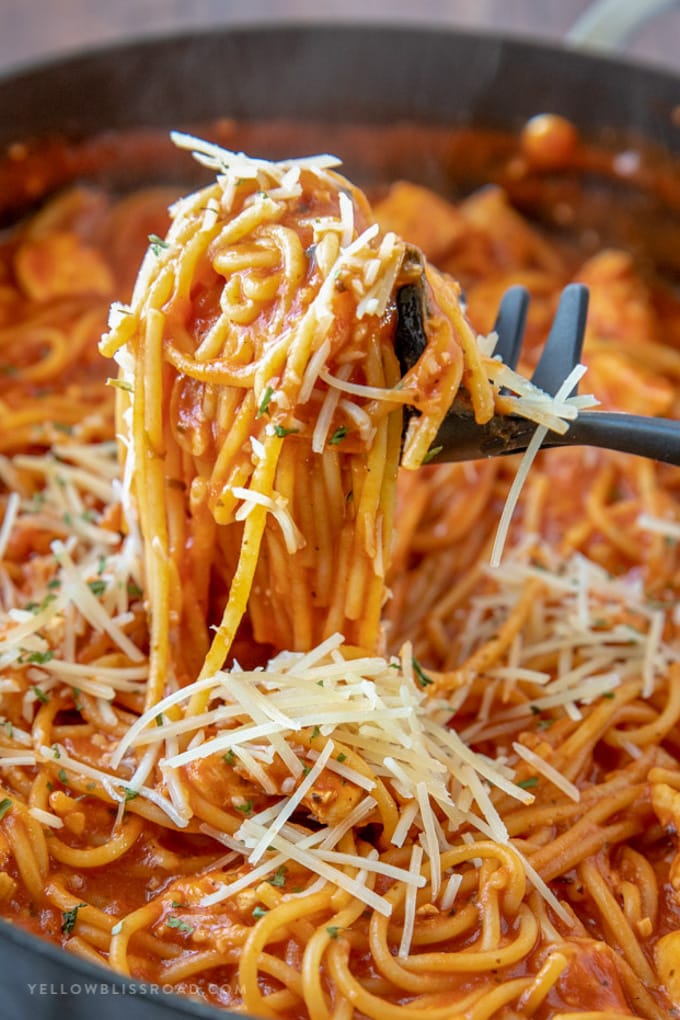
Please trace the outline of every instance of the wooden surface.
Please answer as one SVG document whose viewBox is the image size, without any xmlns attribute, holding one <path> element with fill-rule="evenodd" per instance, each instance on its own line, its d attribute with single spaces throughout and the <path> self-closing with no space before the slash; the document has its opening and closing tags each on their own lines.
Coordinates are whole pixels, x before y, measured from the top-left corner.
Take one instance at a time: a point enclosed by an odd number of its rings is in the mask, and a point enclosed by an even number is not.
<svg viewBox="0 0 680 1020">
<path fill-rule="evenodd" d="M 212 25 L 249 24 L 276 21 L 327 20 L 361 20 L 421 23 L 499 31 L 554 41 L 560 40 L 593 0 L 390 0 L 343 0 L 342 5 L 314 0 L 249 0 L 246 4 L 229 0 L 0 0 L 0 72 L 48 58 L 135 37 L 181 32 Z M 638 59 L 680 69 L 680 2 L 655 17 L 652 23 L 634 32 L 624 49 Z M 650 0 L 619 0 L 644 7 Z"/>
</svg>

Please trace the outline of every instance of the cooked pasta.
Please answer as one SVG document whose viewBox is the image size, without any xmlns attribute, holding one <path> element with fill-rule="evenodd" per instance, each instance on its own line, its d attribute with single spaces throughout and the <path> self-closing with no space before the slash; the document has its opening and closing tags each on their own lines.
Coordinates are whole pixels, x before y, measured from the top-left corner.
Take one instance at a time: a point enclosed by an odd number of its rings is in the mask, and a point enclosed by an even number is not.
<svg viewBox="0 0 680 1020">
<path fill-rule="evenodd" d="M 481 421 L 507 408 L 536 417 L 519 377 L 498 373 L 490 331 L 501 290 L 520 278 L 533 294 L 529 365 L 565 282 L 581 278 L 593 292 L 586 355 L 591 387 L 604 405 L 675 415 L 680 354 L 661 339 L 680 318 L 679 301 L 621 250 L 586 258 L 556 245 L 516 212 L 498 188 L 474 194 L 458 205 L 403 181 L 374 204 L 338 173 L 331 157 L 269 164 L 178 135 L 217 176 L 215 183 L 174 203 L 166 221 L 167 191 L 148 191 L 120 200 L 77 187 L 10 232 L 0 255 L 0 398 L 3 415 L 0 551 L 0 896 L 3 916 L 113 971 L 262 1018 L 435 1020 L 665 1018 L 680 1009 L 676 828 L 680 822 L 677 469 L 602 451 L 563 449 L 540 454 L 524 487 L 499 567 L 489 565 L 499 517 L 517 469 L 517 458 L 460 465 L 427 465 L 441 421 L 456 393 Z M 422 287 L 427 345 L 422 359 L 404 373 L 394 353 L 395 293 L 407 281 Z M 538 419 L 562 430 L 579 405 L 542 399 Z M 147 249 L 131 292 L 131 268 Z"/>
</svg>

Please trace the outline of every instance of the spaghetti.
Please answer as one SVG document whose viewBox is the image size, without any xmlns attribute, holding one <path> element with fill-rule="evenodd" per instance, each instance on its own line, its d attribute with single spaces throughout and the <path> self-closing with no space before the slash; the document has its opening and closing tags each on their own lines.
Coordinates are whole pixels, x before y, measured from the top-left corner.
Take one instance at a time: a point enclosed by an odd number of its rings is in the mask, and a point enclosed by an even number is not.
<svg viewBox="0 0 680 1020">
<path fill-rule="evenodd" d="M 423 466 L 454 392 L 464 392 L 481 422 L 503 407 L 491 337 L 478 337 L 461 310 L 457 285 L 413 253 L 410 242 L 463 282 L 471 316 L 483 333 L 488 299 L 520 274 L 549 312 L 564 281 L 578 275 L 594 290 L 589 359 L 600 398 L 609 403 L 633 379 L 627 399 L 673 414 L 680 359 L 653 334 L 679 308 L 618 251 L 575 265 L 509 208 L 499 191 L 477 194 L 456 208 L 412 185 L 399 184 L 373 209 L 327 157 L 272 165 L 179 136 L 218 176 L 215 184 L 176 203 L 166 231 L 163 193 L 145 193 L 115 204 L 95 192 L 70 191 L 12 234 L 3 253 L 3 413 L 8 419 L 0 470 L 6 489 L 0 539 L 3 621 L 0 636 L 0 894 L 3 914 L 89 960 L 256 1016 L 320 1020 L 460 1018 L 667 1017 L 680 1003 L 674 961 L 680 936 L 674 887 L 680 787 L 676 618 L 677 470 L 614 454 L 570 449 L 545 453 L 530 474 L 500 567 L 488 567 L 495 527 L 517 463 Z M 415 279 L 424 291 L 428 344 L 423 358 L 403 376 L 393 352 L 395 289 Z M 118 361 L 119 374 L 103 392 L 96 343 L 106 308 L 130 270 L 110 256 L 142 207 L 148 211 L 136 241 L 149 247 L 129 301 L 114 303 L 101 349 Z M 538 420 L 566 427 L 546 398 Z M 632 340 L 642 320 L 649 324 L 644 345 Z M 416 408 L 402 441 L 403 406 Z"/>
</svg>

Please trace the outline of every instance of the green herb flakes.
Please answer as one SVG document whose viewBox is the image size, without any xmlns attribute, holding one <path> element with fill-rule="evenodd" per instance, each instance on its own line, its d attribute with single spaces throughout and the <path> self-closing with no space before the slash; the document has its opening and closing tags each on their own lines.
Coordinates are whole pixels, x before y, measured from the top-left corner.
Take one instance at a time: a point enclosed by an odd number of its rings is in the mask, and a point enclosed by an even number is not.
<svg viewBox="0 0 680 1020">
<path fill-rule="evenodd" d="M 154 255 L 158 257 L 162 251 L 169 248 L 168 242 L 163 239 L 158 235 L 154 233 L 148 235 L 150 247 Z"/>
<path fill-rule="evenodd" d="M 269 405 L 274 392 L 272 387 L 268 385 L 265 390 L 259 405 L 257 413 L 257 418 L 261 417 L 265 414 L 270 414 Z"/>
<path fill-rule="evenodd" d="M 435 447 L 430 448 L 424 456 L 422 462 L 423 466 L 429 463 L 443 450 L 443 446 L 440 445 Z"/>
<path fill-rule="evenodd" d="M 412 665 L 416 675 L 418 682 L 421 687 L 425 687 L 431 685 L 433 682 L 432 678 L 426 674 L 415 656 L 412 659 Z"/>
<path fill-rule="evenodd" d="M 66 935 L 72 934 L 76 924 L 79 910 L 87 905 L 86 903 L 82 902 L 73 907 L 62 912 L 62 919 L 61 932 Z"/>
<path fill-rule="evenodd" d="M 329 445 L 337 445 L 343 441 L 346 437 L 348 433 L 348 427 L 343 425 L 337 428 L 333 433 L 329 439 L 328 442 Z"/>
<path fill-rule="evenodd" d="M 44 652 L 34 651 L 27 656 L 25 661 L 28 663 L 42 665 L 51 661 L 54 657 L 53 651 L 49 650 Z"/>
<path fill-rule="evenodd" d="M 187 934 L 193 933 L 194 929 L 190 924 L 180 918 L 170 915 L 166 920 L 166 924 L 168 927 L 176 929 L 181 932 Z"/>
<path fill-rule="evenodd" d="M 268 879 L 269 884 L 279 888 L 285 887 L 287 869 L 285 865 L 280 865 L 272 877 Z"/>
</svg>

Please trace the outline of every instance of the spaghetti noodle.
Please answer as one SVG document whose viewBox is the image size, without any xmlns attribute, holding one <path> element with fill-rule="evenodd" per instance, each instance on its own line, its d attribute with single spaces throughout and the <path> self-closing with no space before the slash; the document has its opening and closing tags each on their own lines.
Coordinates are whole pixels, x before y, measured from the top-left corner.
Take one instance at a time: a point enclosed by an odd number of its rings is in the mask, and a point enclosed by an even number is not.
<svg viewBox="0 0 680 1020">
<path fill-rule="evenodd" d="M 635 380 L 626 399 L 673 414 L 680 358 L 653 333 L 680 310 L 620 252 L 606 252 L 577 267 L 510 209 L 498 191 L 474 195 L 457 209 L 413 185 L 399 184 L 373 209 L 327 158 L 277 164 L 254 160 L 182 136 L 176 139 L 217 172 L 217 183 L 176 203 L 166 231 L 163 193 L 145 193 L 115 204 L 95 192 L 71 191 L 13 233 L 3 253 L 2 326 L 5 510 L 0 532 L 3 621 L 0 636 L 0 894 L 3 914 L 91 961 L 257 1016 L 316 1020 L 462 1018 L 667 1017 L 680 1003 L 674 961 L 680 936 L 674 880 L 680 796 L 676 616 L 677 470 L 616 454 L 568 449 L 545 453 L 530 475 L 500 568 L 487 565 L 500 510 L 517 463 L 422 466 L 455 391 L 464 391 L 480 422 L 503 406 L 491 338 L 476 336 L 450 277 L 414 256 L 410 241 L 464 283 L 470 314 L 484 333 L 489 299 L 520 274 L 549 311 L 565 280 L 578 275 L 594 290 L 589 361 L 601 400 L 619 399 L 621 380 Z M 395 289 L 416 279 L 424 290 L 428 344 L 423 358 L 403 377 L 393 352 Z M 114 304 L 101 348 L 120 368 L 103 401 L 96 342 L 108 304 L 130 271 L 110 255 L 142 207 L 148 211 L 138 237 L 148 248 L 130 300 Z M 546 399 L 539 419 L 566 428 Z M 416 408 L 402 441 L 403 406 Z M 648 342 L 632 342 L 644 320 Z"/>
</svg>

